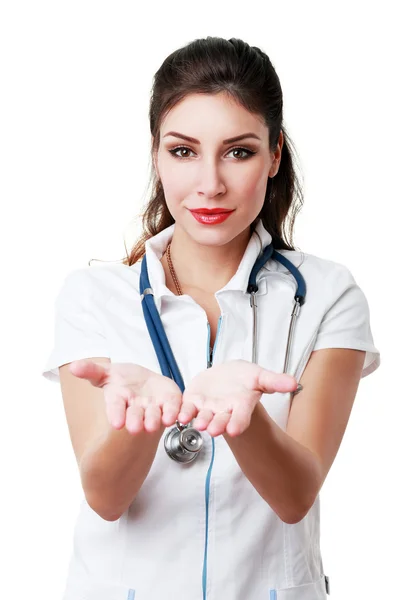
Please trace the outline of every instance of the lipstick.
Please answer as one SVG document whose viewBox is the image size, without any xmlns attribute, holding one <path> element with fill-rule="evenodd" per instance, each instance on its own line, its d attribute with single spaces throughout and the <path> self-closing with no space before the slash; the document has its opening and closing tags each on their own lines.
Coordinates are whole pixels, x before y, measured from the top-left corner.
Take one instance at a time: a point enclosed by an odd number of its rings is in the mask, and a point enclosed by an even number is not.
<svg viewBox="0 0 400 600">
<path fill-rule="evenodd" d="M 196 220 L 201 223 L 210 225 L 215 224 L 219 224 L 225 221 L 226 219 L 235 211 L 221 208 L 214 209 L 195 209 L 190 211 Z"/>
</svg>

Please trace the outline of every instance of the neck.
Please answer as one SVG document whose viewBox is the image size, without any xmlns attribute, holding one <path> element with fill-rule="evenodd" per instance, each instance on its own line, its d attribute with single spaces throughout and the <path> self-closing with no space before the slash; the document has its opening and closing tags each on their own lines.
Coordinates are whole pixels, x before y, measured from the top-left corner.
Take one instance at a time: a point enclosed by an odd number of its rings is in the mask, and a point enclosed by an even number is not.
<svg viewBox="0 0 400 600">
<path fill-rule="evenodd" d="M 247 228 L 235 238 L 226 244 L 217 246 L 199 244 L 176 224 L 171 242 L 170 251 L 172 263 L 183 294 L 189 294 L 193 291 L 212 294 L 224 287 L 230 280 L 236 272 L 242 259 L 250 238 L 250 228 Z M 166 253 L 161 259 L 165 274 L 167 287 L 175 294 L 178 294 L 169 270 Z"/>
</svg>

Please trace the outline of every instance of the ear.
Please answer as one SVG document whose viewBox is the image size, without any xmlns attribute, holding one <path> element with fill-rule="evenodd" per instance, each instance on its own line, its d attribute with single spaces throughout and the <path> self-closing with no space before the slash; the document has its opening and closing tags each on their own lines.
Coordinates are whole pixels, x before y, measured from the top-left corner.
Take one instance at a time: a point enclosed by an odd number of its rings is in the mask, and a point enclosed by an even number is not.
<svg viewBox="0 0 400 600">
<path fill-rule="evenodd" d="M 284 138 L 282 130 L 281 129 L 278 141 L 276 151 L 275 149 L 273 161 L 269 172 L 269 177 L 274 177 L 277 173 L 279 169 L 281 158 L 282 153 L 282 149 L 284 142 Z"/>
</svg>

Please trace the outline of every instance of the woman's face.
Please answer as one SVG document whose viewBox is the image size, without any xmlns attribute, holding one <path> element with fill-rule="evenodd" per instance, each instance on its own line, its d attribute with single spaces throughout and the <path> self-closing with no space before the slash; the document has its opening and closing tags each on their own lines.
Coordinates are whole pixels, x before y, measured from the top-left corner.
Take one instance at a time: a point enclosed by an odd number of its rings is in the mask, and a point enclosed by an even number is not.
<svg viewBox="0 0 400 600">
<path fill-rule="evenodd" d="M 248 228 L 262 209 L 269 177 L 273 177 L 278 171 L 283 140 L 282 132 L 276 153 L 269 152 L 268 129 L 260 119 L 246 110 L 226 94 L 208 95 L 196 93 L 186 97 L 167 114 L 160 128 L 160 146 L 155 157 L 155 168 L 162 183 L 167 206 L 178 227 L 183 229 L 189 236 L 201 244 L 224 245 Z M 211 225 L 199 223 L 190 211 L 198 208 L 222 208 L 234 211 L 224 222 Z M 224 140 L 250 133 L 255 134 L 236 141 L 224 142 Z M 195 139 L 189 141 L 183 137 L 188 136 Z"/>
</svg>

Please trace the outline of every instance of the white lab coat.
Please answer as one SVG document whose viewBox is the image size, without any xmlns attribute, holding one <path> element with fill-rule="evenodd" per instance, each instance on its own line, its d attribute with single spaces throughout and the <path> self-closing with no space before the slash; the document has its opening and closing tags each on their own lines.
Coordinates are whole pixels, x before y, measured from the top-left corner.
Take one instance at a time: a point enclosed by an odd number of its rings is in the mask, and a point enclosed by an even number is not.
<svg viewBox="0 0 400 600">
<path fill-rule="evenodd" d="M 74 548 L 69 567 L 64 600 L 216 600 L 321 600 L 326 597 L 327 584 L 320 551 L 320 512 L 319 495 L 306 517 L 296 524 L 284 523 L 244 476 L 223 436 L 212 438 L 204 432 L 204 447 L 194 463 L 183 465 L 170 459 L 165 452 L 162 437 L 151 469 L 136 498 L 118 521 L 107 522 L 91 509 L 83 496 L 74 534 Z M 116 362 L 131 362 L 161 372 L 144 320 L 139 291 L 140 262 L 131 266 L 116 264 L 78 268 L 67 275 L 56 300 L 54 347 L 41 374 L 57 383 L 59 365 L 83 358 L 105 356 Z M 364 294 L 345 265 L 301 252 L 278 250 L 300 269 L 307 286 L 307 296 L 296 323 L 288 372 L 300 380 L 312 350 L 331 347 L 352 348 L 366 351 L 362 377 L 371 373 L 380 365 L 380 355 L 371 335 L 368 304 Z M 177 296 L 167 288 L 160 259 L 175 229 L 173 225 L 146 242 L 148 270 L 156 305 L 185 383 L 207 368 L 209 329 L 206 312 L 188 295 Z M 283 369 L 286 342 L 296 283 L 287 268 L 271 259 L 259 273 L 258 312 L 259 333 L 258 362 L 264 368 L 279 372 Z M 257 236 L 253 233 L 236 274 L 216 295 L 222 312 L 214 348 L 214 364 L 240 358 L 252 361 L 252 311 L 246 290 L 250 271 L 261 249 Z M 292 394 L 276 393 L 262 396 L 261 401 L 274 421 L 285 430 Z M 260 220 L 256 228 L 264 247 L 272 240 Z"/>
</svg>

